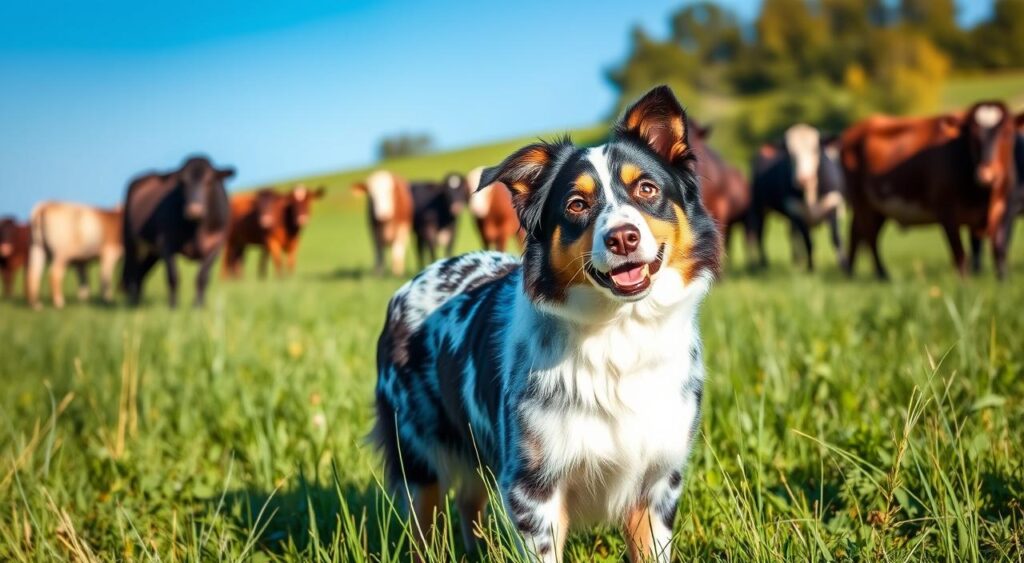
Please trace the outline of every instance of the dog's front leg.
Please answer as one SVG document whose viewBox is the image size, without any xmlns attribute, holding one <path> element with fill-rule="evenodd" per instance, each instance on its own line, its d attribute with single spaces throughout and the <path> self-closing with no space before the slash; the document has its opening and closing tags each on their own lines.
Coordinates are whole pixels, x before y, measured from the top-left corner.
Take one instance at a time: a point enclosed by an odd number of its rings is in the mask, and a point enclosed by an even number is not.
<svg viewBox="0 0 1024 563">
<path fill-rule="evenodd" d="M 672 531 L 682 484 L 681 471 L 672 471 L 654 483 L 646 498 L 641 499 L 624 517 L 624 534 L 630 554 L 630 559 L 635 563 L 651 561 L 669 563 L 672 555 Z"/>
<path fill-rule="evenodd" d="M 524 553 L 531 555 L 534 560 L 544 563 L 557 563 L 562 561 L 562 553 L 567 535 L 569 522 L 563 489 L 559 486 L 539 486 L 529 479 L 513 481 L 506 489 L 505 497 L 508 512 L 521 537 L 521 548 Z"/>
</svg>

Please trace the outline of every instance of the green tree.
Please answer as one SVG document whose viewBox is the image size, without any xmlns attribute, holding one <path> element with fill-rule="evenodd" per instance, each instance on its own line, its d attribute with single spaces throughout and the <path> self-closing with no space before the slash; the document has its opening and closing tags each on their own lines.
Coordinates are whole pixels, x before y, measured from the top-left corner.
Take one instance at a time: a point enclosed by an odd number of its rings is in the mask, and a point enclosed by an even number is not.
<svg viewBox="0 0 1024 563">
<path fill-rule="evenodd" d="M 937 47 L 949 55 L 960 66 L 969 66 L 973 63 L 970 53 L 968 35 L 956 22 L 956 8 L 954 0 L 900 0 L 898 12 L 900 21 L 906 28 L 922 35 L 928 39 Z"/>
<path fill-rule="evenodd" d="M 616 112 L 620 112 L 631 102 L 638 98 L 651 87 L 660 84 L 666 84 L 673 88 L 679 98 L 690 107 L 696 105 L 697 79 L 700 74 L 700 65 L 695 55 L 686 51 L 674 41 L 658 41 L 651 38 L 640 28 L 635 28 L 632 35 L 632 50 L 624 64 L 609 71 L 606 76 L 619 93 Z"/>
<path fill-rule="evenodd" d="M 976 27 L 972 32 L 973 55 L 984 68 L 1017 68 L 1024 67 L 1024 0 L 995 0 L 992 19 Z"/>
<path fill-rule="evenodd" d="M 725 64 L 734 62 L 743 46 L 742 30 L 734 13 L 712 2 L 705 1 L 683 7 L 672 16 L 672 39 L 687 51 L 694 54 L 703 64 Z"/>
</svg>

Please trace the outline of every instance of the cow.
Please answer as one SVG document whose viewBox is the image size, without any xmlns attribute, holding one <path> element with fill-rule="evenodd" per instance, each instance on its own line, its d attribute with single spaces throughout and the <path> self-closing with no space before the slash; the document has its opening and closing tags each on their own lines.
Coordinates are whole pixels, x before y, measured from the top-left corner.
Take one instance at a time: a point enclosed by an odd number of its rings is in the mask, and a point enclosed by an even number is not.
<svg viewBox="0 0 1024 563">
<path fill-rule="evenodd" d="M 114 298 L 114 271 L 118 261 L 122 257 L 121 211 L 117 209 L 109 210 L 75 203 L 51 201 L 37 204 L 31 212 L 30 221 L 31 238 L 26 285 L 26 294 L 29 305 L 37 309 L 41 307 L 39 293 L 43 272 L 49 261 L 52 301 L 55 308 L 62 308 L 65 304 L 63 292 L 63 279 L 68 266 L 75 268 L 79 281 L 78 296 L 80 300 L 87 300 L 90 293 L 87 272 L 88 265 L 97 259 L 100 264 L 101 296 L 110 304 Z"/>
<path fill-rule="evenodd" d="M 845 268 L 846 258 L 841 247 L 839 227 L 839 215 L 844 203 L 844 179 L 838 161 L 837 138 L 822 135 L 815 127 L 804 124 L 797 124 L 787 129 L 781 143 L 762 145 L 753 159 L 752 170 L 752 198 L 746 219 L 747 237 L 759 268 L 767 267 L 767 259 L 764 248 L 764 227 L 768 210 L 773 210 L 784 216 L 790 223 L 792 238 L 799 236 L 802 247 L 794 240 L 793 255 L 796 262 L 802 249 L 807 270 L 813 271 L 814 267 L 811 228 L 823 222 L 828 222 L 832 242 L 840 268 Z"/>
<path fill-rule="evenodd" d="M 253 193 L 232 196 L 230 200 L 231 218 L 229 232 L 225 246 L 222 273 L 224 277 L 240 277 L 246 247 L 252 245 L 261 248 L 260 273 L 261 279 L 266 277 L 268 258 L 274 263 L 276 273 L 281 277 L 285 273 L 294 273 L 296 254 L 302 229 L 310 217 L 313 200 L 324 198 L 325 188 L 310 190 L 300 183 L 286 194 L 280 194 L 271 189 L 263 189 Z"/>
<path fill-rule="evenodd" d="M 483 187 L 479 186 L 484 167 L 478 167 L 471 170 L 467 175 L 466 187 L 469 194 L 469 209 L 475 220 L 483 247 L 488 250 L 505 251 L 509 237 L 517 236 L 520 248 L 524 248 L 525 234 L 520 228 L 519 220 L 513 205 L 511 193 L 503 183 L 497 182 Z"/>
<path fill-rule="evenodd" d="M 869 117 L 848 129 L 842 136 L 842 164 L 846 174 L 853 217 L 850 232 L 848 273 L 852 275 L 855 255 L 860 244 L 867 244 L 873 255 L 877 278 L 888 279 L 888 273 L 878 252 L 878 236 L 887 218 L 905 226 L 940 224 L 951 247 L 954 266 L 961 275 L 965 275 L 967 266 L 960 230 L 964 226 L 977 237 L 987 237 L 992 241 L 994 261 L 998 278 L 1005 277 L 1016 173 L 1013 161 L 1014 139 L 1014 121 L 1005 104 L 999 101 L 983 101 L 974 105 L 964 114 L 951 114 L 920 118 Z"/>
<path fill-rule="evenodd" d="M 405 270 L 405 256 L 413 221 L 413 203 L 411 190 L 408 182 L 396 174 L 382 170 L 370 174 L 364 182 L 355 183 L 352 187 L 352 192 L 367 195 L 367 211 L 374 249 L 374 270 L 379 275 L 384 273 L 384 252 L 390 253 L 390 272 L 397 277 L 403 275 Z"/>
<path fill-rule="evenodd" d="M 726 249 L 728 249 L 731 227 L 744 221 L 750 204 L 751 196 L 750 188 L 739 170 L 725 162 L 719 153 L 707 145 L 706 141 L 711 132 L 711 127 L 691 123 L 690 145 L 696 156 L 696 170 L 701 180 L 701 194 L 704 205 L 715 221 L 717 225 Z"/>
<path fill-rule="evenodd" d="M 226 240 L 230 218 L 230 209 L 224 181 L 234 176 L 234 168 L 216 168 L 206 156 L 193 156 L 186 159 L 179 169 L 168 173 L 146 173 L 135 178 L 130 183 L 125 196 L 123 229 L 125 246 L 125 263 L 123 271 L 123 286 L 132 307 L 140 303 L 145 278 L 155 264 L 161 259 L 166 269 L 169 305 L 176 308 L 179 277 L 175 255 L 199 262 L 196 284 L 195 307 L 203 306 L 211 268 Z"/>
<path fill-rule="evenodd" d="M 465 178 L 455 173 L 448 173 L 441 182 L 413 182 L 410 186 L 413 202 L 413 231 L 416 237 L 418 262 L 421 269 L 437 259 L 439 246 L 447 258 L 453 255 L 459 215 L 468 198 Z"/>
<path fill-rule="evenodd" d="M 30 228 L 28 224 L 19 223 L 12 217 L 5 217 L 0 220 L 0 276 L 2 276 L 3 290 L 3 297 L 8 300 L 13 294 L 15 276 L 28 262 L 30 239 Z"/>
</svg>

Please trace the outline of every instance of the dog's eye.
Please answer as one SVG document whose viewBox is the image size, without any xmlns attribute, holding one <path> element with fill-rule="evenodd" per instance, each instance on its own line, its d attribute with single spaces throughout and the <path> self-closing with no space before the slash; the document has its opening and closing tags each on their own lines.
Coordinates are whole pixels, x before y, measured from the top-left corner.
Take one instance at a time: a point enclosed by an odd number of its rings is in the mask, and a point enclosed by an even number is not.
<svg viewBox="0 0 1024 563">
<path fill-rule="evenodd" d="M 567 203 L 566 206 L 567 211 L 573 214 L 579 214 L 583 213 L 589 209 L 589 204 L 581 197 L 572 197 Z"/>
<path fill-rule="evenodd" d="M 645 199 L 651 199 L 655 197 L 659 194 L 660 190 L 654 183 L 647 180 L 643 180 L 637 184 L 635 191 L 636 198 Z"/>
</svg>

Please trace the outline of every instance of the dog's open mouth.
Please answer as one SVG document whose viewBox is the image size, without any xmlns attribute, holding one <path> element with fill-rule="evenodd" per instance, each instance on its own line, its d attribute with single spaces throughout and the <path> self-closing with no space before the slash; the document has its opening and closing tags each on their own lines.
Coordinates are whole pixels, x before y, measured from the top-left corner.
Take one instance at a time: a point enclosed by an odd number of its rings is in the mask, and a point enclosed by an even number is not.
<svg viewBox="0 0 1024 563">
<path fill-rule="evenodd" d="M 652 276 L 660 270 L 663 262 L 665 248 L 662 244 L 654 261 L 647 263 L 628 263 L 615 268 L 608 272 L 601 272 L 588 265 L 588 273 L 597 283 L 609 289 L 616 295 L 624 297 L 636 296 L 650 288 Z"/>
</svg>

